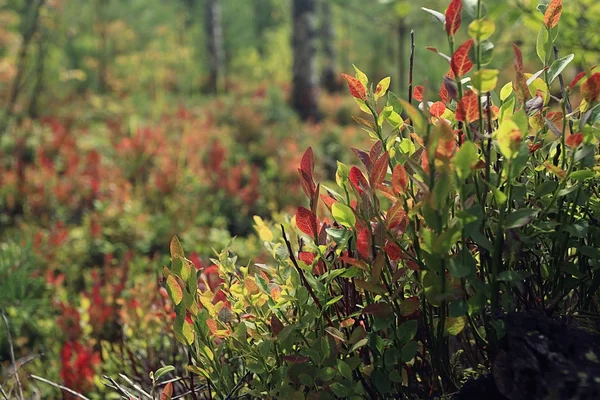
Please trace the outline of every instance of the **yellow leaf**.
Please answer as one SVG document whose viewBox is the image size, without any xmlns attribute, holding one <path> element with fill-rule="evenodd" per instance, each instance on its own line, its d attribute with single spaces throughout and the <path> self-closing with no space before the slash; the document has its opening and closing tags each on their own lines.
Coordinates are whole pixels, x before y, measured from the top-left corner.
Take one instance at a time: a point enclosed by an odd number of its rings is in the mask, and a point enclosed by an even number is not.
<svg viewBox="0 0 600 400">
<path fill-rule="evenodd" d="M 360 70 L 357 66 L 353 64 L 353 68 L 354 68 L 356 74 L 355 76 L 363 85 L 366 89 L 368 86 L 368 79 L 367 75 Z"/>
<path fill-rule="evenodd" d="M 390 77 L 385 77 L 387 78 L 384 78 L 379 82 L 377 86 L 374 94 L 375 100 L 377 100 L 386 94 L 386 93 L 389 88 L 391 80 Z"/>
<path fill-rule="evenodd" d="M 495 89 L 498 81 L 499 70 L 493 69 L 482 69 L 482 70 L 475 72 L 472 77 L 472 81 L 473 85 L 479 93 L 484 93 L 489 92 Z"/>
</svg>

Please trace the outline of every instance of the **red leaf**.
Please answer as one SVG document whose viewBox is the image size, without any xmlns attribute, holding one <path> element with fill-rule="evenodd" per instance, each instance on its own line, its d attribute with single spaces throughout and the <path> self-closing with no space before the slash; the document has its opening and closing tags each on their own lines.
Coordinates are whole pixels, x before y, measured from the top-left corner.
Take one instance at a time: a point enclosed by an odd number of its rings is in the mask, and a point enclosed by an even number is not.
<svg viewBox="0 0 600 400">
<path fill-rule="evenodd" d="M 472 46 L 474 41 L 473 39 L 469 39 L 468 41 L 464 43 L 458 48 L 454 54 L 451 59 L 451 64 L 452 70 L 456 76 L 461 77 L 465 75 L 473 68 L 473 64 L 469 58 L 469 52 Z"/>
<path fill-rule="evenodd" d="M 407 176 L 405 168 L 401 164 L 397 164 L 394 168 L 392 175 L 392 185 L 395 191 L 399 194 L 404 192 L 407 186 L 408 181 L 407 180 Z"/>
<path fill-rule="evenodd" d="M 578 134 L 573 134 L 569 136 L 566 140 L 566 145 L 574 149 L 576 148 L 582 143 L 583 139 L 583 134 L 581 133 L 576 133 Z"/>
<path fill-rule="evenodd" d="M 369 187 L 366 179 L 360 169 L 354 166 L 352 166 L 349 174 L 349 178 L 355 189 L 361 194 Z"/>
<path fill-rule="evenodd" d="M 301 206 L 297 208 L 296 219 L 296 224 L 300 230 L 302 232 L 308 235 L 312 238 L 316 237 L 317 227 L 317 220 L 315 214 L 311 211 Z"/>
<path fill-rule="evenodd" d="M 598 98 L 600 94 L 600 73 L 598 72 L 590 76 L 587 80 L 582 86 L 581 92 L 584 99 L 589 103 L 595 102 Z"/>
<path fill-rule="evenodd" d="M 365 259 L 371 259 L 371 232 L 367 229 L 362 229 L 357 236 L 356 246 L 359 254 Z"/>
<path fill-rule="evenodd" d="M 447 104 L 450 98 L 449 99 L 449 94 L 445 84 L 443 82 L 440 87 L 439 96 L 440 98 L 444 104 Z"/>
<path fill-rule="evenodd" d="M 561 17 L 562 11 L 562 0 L 553 0 L 549 5 L 545 12 L 544 19 L 544 23 L 548 29 L 554 28 L 558 23 Z"/>
<path fill-rule="evenodd" d="M 374 165 L 370 175 L 370 183 L 372 188 L 376 188 L 380 186 L 383 182 L 387 173 L 388 163 L 389 159 L 389 155 L 386 151 L 377 159 Z"/>
<path fill-rule="evenodd" d="M 578 73 L 573 80 L 569 86 L 570 89 L 572 90 L 576 85 L 586 74 L 586 73 L 587 72 L 583 71 L 579 73 Z"/>
<path fill-rule="evenodd" d="M 321 194 L 321 198 L 323 202 L 327 207 L 330 211 L 333 204 L 337 202 L 338 201 L 334 198 L 330 196 L 323 194 Z"/>
<path fill-rule="evenodd" d="M 173 393 L 173 386 L 172 382 L 168 382 L 163 389 L 162 394 L 161 392 L 160 400 L 171 400 Z"/>
<path fill-rule="evenodd" d="M 397 246 L 394 242 L 390 241 L 388 241 L 384 247 L 384 249 L 390 259 L 391 260 L 396 261 L 402 258 L 402 252 L 401 248 Z"/>
<path fill-rule="evenodd" d="M 461 17 L 463 5 L 462 4 L 462 0 L 452 0 L 446 12 L 446 21 L 445 25 L 447 34 L 453 37 L 460 27 L 461 23 Z"/>
<path fill-rule="evenodd" d="M 413 95 L 414 99 L 420 102 L 424 101 L 423 100 L 423 95 L 424 87 L 422 86 L 415 86 L 413 90 Z"/>
<path fill-rule="evenodd" d="M 435 102 L 430 108 L 430 114 L 435 117 L 441 117 L 444 113 L 446 111 L 446 107 L 444 103 L 442 102 Z"/>
<path fill-rule="evenodd" d="M 309 266 L 313 263 L 315 256 L 313 253 L 307 252 L 299 252 L 298 257 L 299 259 L 307 265 Z"/>
<path fill-rule="evenodd" d="M 479 107 L 477 95 L 474 91 L 470 90 L 465 93 L 458 103 L 456 111 L 456 120 L 470 123 L 479 119 Z"/>
<path fill-rule="evenodd" d="M 311 179 L 313 178 L 314 166 L 315 165 L 314 154 L 312 148 L 313 147 L 308 147 L 303 156 L 301 160 L 300 169 Z"/>
<path fill-rule="evenodd" d="M 361 82 L 357 79 L 349 75 L 342 73 L 342 77 L 346 80 L 348 87 L 352 96 L 358 99 L 365 101 L 366 99 L 366 89 Z"/>
</svg>

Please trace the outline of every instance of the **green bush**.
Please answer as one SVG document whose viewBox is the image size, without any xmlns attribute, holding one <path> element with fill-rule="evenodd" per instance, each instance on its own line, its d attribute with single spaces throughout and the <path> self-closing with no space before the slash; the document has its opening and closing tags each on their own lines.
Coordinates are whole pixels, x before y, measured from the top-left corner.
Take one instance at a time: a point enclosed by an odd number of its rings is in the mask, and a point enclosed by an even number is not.
<svg viewBox="0 0 600 400">
<path fill-rule="evenodd" d="M 193 359 L 187 369 L 206 380 L 217 399 L 241 394 L 264 398 L 422 398 L 455 392 L 467 377 L 489 369 L 505 333 L 503 314 L 533 308 L 555 315 L 597 314 L 600 248 L 599 210 L 600 72 L 585 71 L 566 87 L 562 73 L 574 56 L 554 59 L 553 45 L 562 8 L 560 0 L 538 7 L 545 17 L 536 49 L 542 63 L 540 71 L 529 75 L 524 69 L 521 51 L 514 45 L 514 79 L 503 87 L 497 85 L 499 70 L 487 69 L 486 49 L 495 24 L 485 17 L 482 1 L 476 1 L 478 18 L 468 26 L 469 40 L 459 45 L 455 40 L 461 24 L 462 1 L 453 0 L 444 15 L 427 9 L 445 24 L 451 58 L 437 52 L 451 64 L 437 96 L 416 87 L 406 101 L 388 92 L 389 77 L 373 86 L 358 68 L 354 77 L 344 74 L 351 93 L 366 116 L 354 118 L 374 141 L 370 150 L 354 150 L 364 169 L 337 163 L 336 189 L 314 182 L 315 159 L 311 147 L 304 153 L 298 170 L 308 207 L 298 207 L 295 217 L 276 228 L 257 218 L 255 228 L 274 258 L 266 264 L 241 265 L 227 249 L 212 261 L 217 265 L 197 272 L 176 237 L 171 243 L 171 266 L 163 268 L 164 281 L 177 315 L 174 322 L 175 337 L 188 348 Z M 560 86 L 560 97 L 551 95 L 550 88 Z"/>
</svg>

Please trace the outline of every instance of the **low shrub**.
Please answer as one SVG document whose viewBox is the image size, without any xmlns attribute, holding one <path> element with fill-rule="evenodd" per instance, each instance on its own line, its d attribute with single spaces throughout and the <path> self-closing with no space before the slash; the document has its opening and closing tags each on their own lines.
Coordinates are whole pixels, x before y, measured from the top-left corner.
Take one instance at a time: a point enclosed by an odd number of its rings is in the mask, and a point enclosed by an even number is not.
<svg viewBox="0 0 600 400">
<path fill-rule="evenodd" d="M 187 347 L 192 359 L 186 369 L 208 382 L 210 393 L 218 398 L 241 396 L 264 398 L 426 398 L 454 393 L 466 378 L 489 370 L 505 335 L 504 314 L 534 308 L 551 315 L 568 315 L 580 318 L 598 313 L 600 238 L 599 152 L 600 124 L 600 72 L 584 71 L 566 86 L 562 73 L 574 56 L 552 59 L 562 4 L 560 0 L 538 7 L 544 17 L 536 50 L 543 65 L 534 75 L 524 71 L 522 52 L 514 45 L 514 79 L 502 87 L 498 86 L 499 70 L 485 68 L 494 23 L 485 17 L 482 1 L 477 1 L 477 18 L 467 27 L 471 38 L 460 45 L 454 40 L 461 25 L 462 1 L 453 0 L 444 15 L 427 9 L 445 24 L 451 58 L 432 48 L 451 65 L 436 94 L 427 93 L 418 85 L 405 100 L 388 91 L 389 77 L 374 86 L 358 68 L 353 76 L 343 74 L 351 93 L 365 115 L 353 118 L 373 139 L 369 150 L 352 149 L 362 167 L 337 164 L 336 188 L 314 182 L 316 160 L 311 147 L 304 153 L 297 171 L 308 203 L 278 227 L 257 218 L 254 227 L 273 258 L 269 263 L 239 264 L 236 256 L 227 249 L 213 259 L 215 266 L 196 271 L 177 238 L 171 241 L 171 265 L 163 268 L 163 279 L 176 313 L 173 327 L 176 339 Z M 574 109 L 571 96 L 580 85 L 581 100 Z M 550 94 L 551 86 L 560 86 L 560 98 Z"/>
</svg>

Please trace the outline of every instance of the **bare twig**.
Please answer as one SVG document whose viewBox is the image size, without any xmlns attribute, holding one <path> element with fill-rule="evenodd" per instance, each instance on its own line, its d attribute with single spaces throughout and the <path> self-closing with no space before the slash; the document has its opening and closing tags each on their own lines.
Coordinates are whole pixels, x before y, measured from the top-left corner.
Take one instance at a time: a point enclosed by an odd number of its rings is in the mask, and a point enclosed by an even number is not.
<svg viewBox="0 0 600 400">
<path fill-rule="evenodd" d="M 90 399 L 79 393 L 69 388 L 51 381 L 33 374 L 30 374 L 30 377 L 34 379 L 48 384 L 52 386 L 65 391 L 83 400 L 90 400 Z"/>
<path fill-rule="evenodd" d="M 409 103 L 412 103 L 413 91 L 413 75 L 414 67 L 415 45 L 415 37 L 414 30 L 411 30 L 410 36 L 411 38 L 411 53 L 410 57 L 409 76 L 409 80 L 408 99 Z"/>
<path fill-rule="evenodd" d="M 129 384 L 134 389 L 145 397 L 152 400 L 152 396 L 148 393 L 140 386 L 127 377 L 126 375 L 119 373 L 119 376 Z"/>
<path fill-rule="evenodd" d="M 4 390 L 1 384 L 0 386 L 0 392 L 4 398 L 5 400 L 9 400 L 8 397 L 8 396 Z"/>
<path fill-rule="evenodd" d="M 313 300 L 323 314 L 327 320 L 329 326 L 333 327 L 334 326 L 329 316 L 325 311 L 321 303 L 315 294 L 313 290 L 305 276 L 303 270 L 299 266 L 297 262 L 292 249 L 291 244 L 288 239 L 283 225 L 281 225 L 282 234 L 287 247 L 290 258 L 295 267 L 299 274 L 303 284 L 305 286 Z"/>
<path fill-rule="evenodd" d="M 18 369 L 15 358 L 14 350 L 10 328 L 8 319 L 3 309 L 2 313 L 2 317 L 6 326 L 7 334 L 7 338 L 10 350 L 11 362 L 15 372 L 15 379 L 17 386 L 20 399 L 24 399 L 23 390 L 22 392 L 22 387 L 18 373 Z"/>
<path fill-rule="evenodd" d="M 115 390 L 124 395 L 128 398 L 134 398 L 136 397 L 132 394 L 125 388 L 120 385 L 112 378 L 108 376 L 104 375 L 104 378 L 108 380 L 111 384 L 103 383 L 107 386 Z"/>
</svg>

